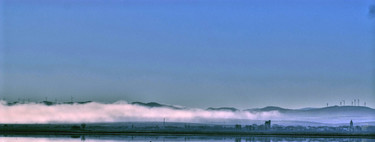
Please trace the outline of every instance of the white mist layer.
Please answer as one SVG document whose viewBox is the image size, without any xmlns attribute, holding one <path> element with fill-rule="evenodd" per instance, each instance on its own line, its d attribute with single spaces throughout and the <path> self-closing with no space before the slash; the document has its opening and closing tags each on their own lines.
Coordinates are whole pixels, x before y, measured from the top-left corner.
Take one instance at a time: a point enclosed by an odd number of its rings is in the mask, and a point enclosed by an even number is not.
<svg viewBox="0 0 375 142">
<path fill-rule="evenodd" d="M 264 120 L 274 118 L 278 118 L 281 114 L 277 111 L 253 113 L 242 111 L 233 112 L 229 111 L 212 111 L 200 109 L 187 109 L 179 110 L 168 108 L 150 108 L 142 106 L 129 104 L 123 100 L 112 104 L 105 104 L 93 102 L 85 104 L 60 104 L 49 106 L 42 104 L 31 103 L 25 104 L 19 104 L 10 106 L 6 105 L 6 102 L 0 102 L 0 123 L 79 123 L 83 122 L 87 123 L 102 122 L 116 122 L 139 121 L 161 121 L 165 118 L 168 122 L 201 122 L 209 120 L 226 120 L 235 119 L 258 120 Z"/>
</svg>

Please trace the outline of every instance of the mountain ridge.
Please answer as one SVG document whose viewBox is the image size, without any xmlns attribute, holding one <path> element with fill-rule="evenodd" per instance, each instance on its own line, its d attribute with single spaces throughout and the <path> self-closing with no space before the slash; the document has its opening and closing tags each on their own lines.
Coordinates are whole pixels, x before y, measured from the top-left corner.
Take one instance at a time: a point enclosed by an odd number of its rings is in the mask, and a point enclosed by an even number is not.
<svg viewBox="0 0 375 142">
<path fill-rule="evenodd" d="M 375 109 L 373 108 L 368 107 L 364 106 L 340 106 L 334 105 L 336 106 L 321 107 L 319 108 L 307 107 L 299 109 L 292 109 L 275 106 L 268 106 L 260 108 L 255 108 L 243 109 L 243 110 L 233 107 L 209 107 L 204 110 L 221 111 L 219 110 L 227 111 L 231 111 L 233 112 L 238 111 L 259 112 L 277 111 L 282 112 L 317 112 L 327 110 L 351 111 L 363 110 L 366 111 L 375 111 Z M 174 109 L 189 109 L 189 107 L 178 106 L 166 104 L 164 104 L 156 102 L 146 102 L 148 103 L 143 102 L 135 101 L 137 102 L 132 102 L 128 104 L 134 105 L 145 106 L 145 107 L 154 108 L 162 107 Z M 40 102 L 35 102 L 37 103 L 46 105 L 51 106 L 49 105 L 66 104 L 85 104 L 94 102 L 92 101 L 68 102 L 63 102 L 59 103 L 48 101 L 44 101 Z M 13 101 L 15 102 L 6 102 L 6 105 L 10 106 L 20 104 L 28 104 L 24 102 Z"/>
</svg>

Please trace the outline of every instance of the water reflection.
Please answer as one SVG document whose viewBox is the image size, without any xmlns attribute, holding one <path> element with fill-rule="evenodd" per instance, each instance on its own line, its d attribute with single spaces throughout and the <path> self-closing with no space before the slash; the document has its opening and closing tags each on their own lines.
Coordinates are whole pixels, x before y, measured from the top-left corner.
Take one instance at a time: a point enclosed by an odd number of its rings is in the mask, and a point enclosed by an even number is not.
<svg viewBox="0 0 375 142">
<path fill-rule="evenodd" d="M 65 136 L 31 136 L 25 135 L 21 136 L 17 135 L 18 136 L 0 136 L 0 142 L 26 142 L 24 141 L 31 142 L 83 142 L 81 141 L 88 142 L 117 142 L 121 141 L 138 142 L 153 142 L 176 141 L 199 142 L 211 141 L 216 142 L 259 142 L 289 142 L 302 141 L 306 142 L 315 141 L 326 141 L 349 142 L 366 142 L 375 141 L 375 139 L 371 138 L 359 138 L 337 137 L 287 137 L 283 136 L 281 137 L 269 136 L 271 137 L 263 136 L 262 137 L 256 136 L 196 136 L 166 136 L 144 135 L 134 135 L 132 136 L 126 135 L 110 136 L 106 135 L 102 136 L 94 135 L 87 135 L 83 136 L 79 135 Z"/>
</svg>

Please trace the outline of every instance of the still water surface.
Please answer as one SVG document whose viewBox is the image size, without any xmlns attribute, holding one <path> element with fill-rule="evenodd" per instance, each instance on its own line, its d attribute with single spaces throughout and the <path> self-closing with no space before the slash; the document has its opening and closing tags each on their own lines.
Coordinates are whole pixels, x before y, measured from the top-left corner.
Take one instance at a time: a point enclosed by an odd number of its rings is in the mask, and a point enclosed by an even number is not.
<svg viewBox="0 0 375 142">
<path fill-rule="evenodd" d="M 83 142 L 81 141 L 88 142 L 118 142 L 122 141 L 127 142 L 162 142 L 166 141 L 169 142 L 173 141 L 202 142 L 210 141 L 213 142 L 246 142 L 250 141 L 261 142 L 300 142 L 298 141 L 305 142 L 320 142 L 324 141 L 335 142 L 375 142 L 375 139 L 371 138 L 359 138 L 337 137 L 288 137 L 284 136 L 280 137 L 270 136 L 269 137 L 265 136 L 260 136 L 262 137 L 256 136 L 139 136 L 141 135 L 133 136 L 126 135 L 112 136 L 98 136 L 94 135 L 80 136 L 26 136 L 28 135 L 22 136 L 6 136 L 2 135 L 4 136 L 0 136 L 0 142 Z"/>
</svg>

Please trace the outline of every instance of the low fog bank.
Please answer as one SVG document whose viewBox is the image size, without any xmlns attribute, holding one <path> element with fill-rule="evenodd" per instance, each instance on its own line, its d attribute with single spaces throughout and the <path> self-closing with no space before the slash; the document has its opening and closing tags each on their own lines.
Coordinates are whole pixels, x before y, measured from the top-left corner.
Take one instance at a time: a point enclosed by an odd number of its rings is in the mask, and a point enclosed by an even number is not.
<svg viewBox="0 0 375 142">
<path fill-rule="evenodd" d="M 171 122 L 209 123 L 221 123 L 228 124 L 237 123 L 242 124 L 257 123 L 262 124 L 266 120 L 273 120 L 273 124 L 298 125 L 322 125 L 327 124 L 331 125 L 348 123 L 352 120 L 357 123 L 367 124 L 374 123 L 375 117 L 375 110 L 370 108 L 358 107 L 335 107 L 310 110 L 258 110 L 254 111 L 244 110 L 238 110 L 232 111 L 225 109 L 208 110 L 196 108 L 185 108 L 170 106 L 164 106 L 150 107 L 138 102 L 136 103 L 129 103 L 125 101 L 120 101 L 110 104 L 106 104 L 95 102 L 63 104 L 46 105 L 42 103 L 22 103 L 9 105 L 6 101 L 0 101 L 0 123 L 15 123 L 19 124 L 32 123 L 78 123 L 123 122 L 160 122 L 164 121 Z"/>
<path fill-rule="evenodd" d="M 161 107 L 156 107 L 152 108 L 134 104 L 130 104 L 125 101 L 121 101 L 110 104 L 106 104 L 93 102 L 82 104 L 59 104 L 47 106 L 48 105 L 33 103 L 7 105 L 7 102 L 2 101 L 0 105 L 0 123 L 78 123 L 83 122 L 87 123 L 104 122 L 116 122 L 139 121 L 162 121 L 165 119 L 170 122 L 207 122 L 208 120 L 217 121 L 235 119 L 258 120 L 262 120 L 274 118 L 278 118 L 281 114 L 277 111 L 252 113 L 243 111 L 234 112 L 226 111 L 212 111 L 200 109 L 177 109 Z"/>
</svg>

